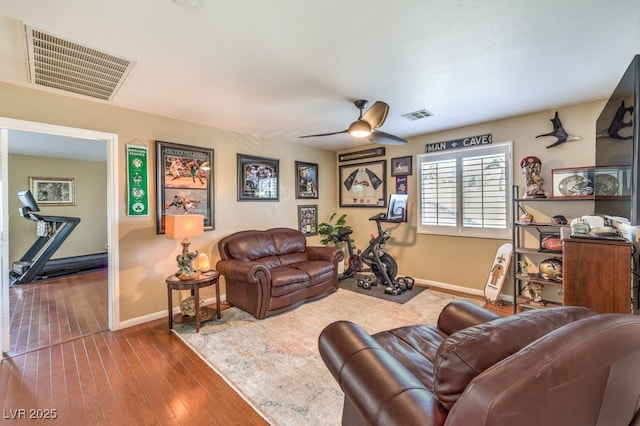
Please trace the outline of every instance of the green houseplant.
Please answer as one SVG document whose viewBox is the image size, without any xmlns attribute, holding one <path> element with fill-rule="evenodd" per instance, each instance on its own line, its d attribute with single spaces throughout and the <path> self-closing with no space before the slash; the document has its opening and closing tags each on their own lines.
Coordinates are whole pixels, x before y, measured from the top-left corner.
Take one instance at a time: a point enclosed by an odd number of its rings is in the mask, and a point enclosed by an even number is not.
<svg viewBox="0 0 640 426">
<path fill-rule="evenodd" d="M 351 229 L 351 227 L 346 224 L 346 218 L 347 214 L 343 214 L 336 219 L 335 222 L 332 222 L 337 215 L 337 213 L 333 213 L 330 217 L 328 222 L 323 222 L 318 225 L 318 233 L 323 237 L 320 242 L 325 245 L 329 245 L 331 244 L 339 248 L 340 244 L 338 241 L 338 232 L 342 229 Z"/>
</svg>

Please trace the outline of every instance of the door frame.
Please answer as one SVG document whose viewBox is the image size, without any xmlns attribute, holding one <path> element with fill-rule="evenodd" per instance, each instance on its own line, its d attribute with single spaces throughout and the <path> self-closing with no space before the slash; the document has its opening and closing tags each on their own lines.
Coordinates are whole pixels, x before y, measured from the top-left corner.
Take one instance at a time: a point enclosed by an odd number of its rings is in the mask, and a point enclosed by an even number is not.
<svg viewBox="0 0 640 426">
<path fill-rule="evenodd" d="M 0 251 L 0 268 L 2 287 L 0 294 L 0 315 L 2 320 L 0 330 L 0 341 L 2 348 L 2 358 L 10 349 L 10 323 L 9 290 L 8 227 L 8 190 L 8 130 L 17 130 L 58 135 L 70 137 L 103 141 L 107 143 L 107 232 L 108 254 L 108 328 L 113 331 L 120 329 L 119 300 L 119 211 L 117 202 L 120 198 L 118 183 L 118 134 L 85 129 L 68 127 L 43 123 L 0 117 L 0 209 L 2 216 L 0 220 L 0 243 L 2 247 Z"/>
</svg>

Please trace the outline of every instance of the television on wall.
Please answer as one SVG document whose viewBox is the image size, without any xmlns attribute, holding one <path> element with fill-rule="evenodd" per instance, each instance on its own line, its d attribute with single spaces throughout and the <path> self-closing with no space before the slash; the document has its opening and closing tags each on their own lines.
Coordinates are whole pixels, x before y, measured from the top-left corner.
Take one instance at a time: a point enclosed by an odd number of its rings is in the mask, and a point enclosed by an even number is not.
<svg viewBox="0 0 640 426">
<path fill-rule="evenodd" d="M 636 55 L 626 70 L 596 121 L 596 150 L 594 182 L 595 213 L 602 216 L 613 218 L 617 221 L 635 226 L 640 224 L 640 149 L 640 129 L 638 125 L 640 118 L 640 55 Z"/>
</svg>

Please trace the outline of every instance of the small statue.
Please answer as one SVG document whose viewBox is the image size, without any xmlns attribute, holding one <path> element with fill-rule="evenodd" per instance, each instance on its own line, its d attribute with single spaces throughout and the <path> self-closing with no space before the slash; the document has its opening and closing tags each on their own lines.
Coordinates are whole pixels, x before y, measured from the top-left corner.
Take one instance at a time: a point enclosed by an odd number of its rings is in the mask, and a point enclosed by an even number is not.
<svg viewBox="0 0 640 426">
<path fill-rule="evenodd" d="M 544 182 L 541 176 L 541 169 L 542 163 L 540 159 L 534 156 L 528 156 L 521 160 L 520 165 L 526 185 L 526 189 L 524 198 L 546 198 L 546 194 L 542 186 Z"/>
<path fill-rule="evenodd" d="M 178 278 L 183 279 L 189 279 L 194 278 L 195 270 L 193 264 L 193 260 L 197 258 L 198 254 L 197 250 L 193 252 L 184 251 L 178 255 L 177 255 L 176 259 L 178 264 L 179 269 L 175 274 Z"/>
</svg>

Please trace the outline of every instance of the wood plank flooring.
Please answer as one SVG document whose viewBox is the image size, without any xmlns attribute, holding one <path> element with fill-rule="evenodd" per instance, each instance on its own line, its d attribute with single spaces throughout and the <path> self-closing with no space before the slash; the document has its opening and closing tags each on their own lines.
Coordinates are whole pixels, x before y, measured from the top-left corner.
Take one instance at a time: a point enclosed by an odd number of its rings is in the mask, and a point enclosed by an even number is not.
<svg viewBox="0 0 640 426">
<path fill-rule="evenodd" d="M 19 325 L 16 329 L 22 343 L 15 345 L 14 354 L 0 363 L 0 425 L 50 424 L 71 425 L 176 425 L 199 424 L 224 425 L 264 425 L 268 424 L 230 386 L 176 336 L 168 330 L 166 318 L 118 331 L 91 331 L 102 326 L 94 319 L 67 319 L 64 314 L 78 312 L 83 304 L 73 300 L 73 296 L 64 295 L 63 287 L 41 289 L 41 295 L 26 303 L 24 312 L 14 318 Z M 105 301 L 86 302 L 97 318 L 102 309 L 106 311 Z M 54 300 L 65 304 L 53 308 L 50 295 L 43 298 L 42 292 L 63 293 L 54 296 Z M 28 324 L 37 324 L 40 331 L 26 331 Z M 84 279 L 87 274 L 61 279 L 63 280 Z M 48 321 L 41 312 L 46 307 L 48 311 Z M 32 318 L 28 319 L 26 312 L 31 312 Z M 76 286 L 86 284 L 79 280 Z M 23 294 L 23 301 L 30 298 Z M 60 320 L 57 326 L 54 319 Z"/>
<path fill-rule="evenodd" d="M 9 355 L 16 355 L 106 330 L 108 326 L 107 279 L 108 273 L 106 269 L 48 280 L 10 286 L 10 325 L 11 345 Z"/>
</svg>

